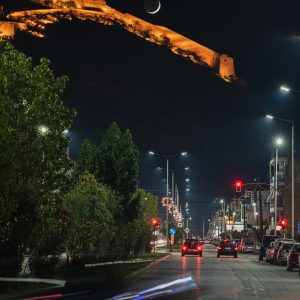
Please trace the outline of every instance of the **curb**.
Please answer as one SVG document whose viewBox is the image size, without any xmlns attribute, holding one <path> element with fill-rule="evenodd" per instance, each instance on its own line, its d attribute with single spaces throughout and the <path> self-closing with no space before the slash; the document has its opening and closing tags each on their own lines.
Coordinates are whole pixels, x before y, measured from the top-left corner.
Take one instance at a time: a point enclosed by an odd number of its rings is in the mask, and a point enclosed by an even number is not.
<svg viewBox="0 0 300 300">
<path fill-rule="evenodd" d="M 130 279 L 136 276 L 150 268 L 164 260 L 168 259 L 173 254 L 168 254 L 163 257 L 152 262 L 144 267 L 133 272 L 126 276 L 125 279 Z"/>
</svg>

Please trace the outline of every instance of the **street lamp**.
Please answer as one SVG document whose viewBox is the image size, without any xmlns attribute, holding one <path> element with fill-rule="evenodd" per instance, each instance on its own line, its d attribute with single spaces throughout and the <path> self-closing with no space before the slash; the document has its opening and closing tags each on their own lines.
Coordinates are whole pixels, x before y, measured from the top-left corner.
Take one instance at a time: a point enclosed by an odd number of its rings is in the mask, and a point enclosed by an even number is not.
<svg viewBox="0 0 300 300">
<path fill-rule="evenodd" d="M 282 85 L 281 84 L 280 89 L 281 91 L 286 92 L 290 92 L 291 90 L 289 87 Z"/>
<path fill-rule="evenodd" d="M 187 152 L 185 151 L 183 152 L 181 152 L 181 156 L 186 156 L 187 154 Z"/>
<path fill-rule="evenodd" d="M 188 178 L 184 180 L 187 182 L 190 182 L 190 179 Z"/>
<path fill-rule="evenodd" d="M 43 125 L 39 126 L 37 127 L 39 128 L 37 128 L 40 134 L 45 135 L 49 130 L 49 128 L 47 126 Z"/>
<path fill-rule="evenodd" d="M 295 189 L 294 188 L 294 181 L 295 183 L 294 176 L 294 151 L 295 153 L 294 146 L 294 121 L 286 119 L 275 117 L 271 115 L 267 115 L 266 117 L 271 119 L 275 119 L 281 121 L 291 124 L 292 145 L 291 146 L 291 157 L 292 175 L 291 173 L 292 181 L 292 199 L 291 203 L 292 208 L 291 233 L 291 238 L 294 239 L 295 216 L 293 215 L 295 214 L 294 209 L 295 198 L 294 194 Z M 291 89 L 284 89 L 285 92 L 287 92 L 291 91 Z M 300 91 L 292 90 L 292 91 L 296 92 L 300 92 Z"/>
<path fill-rule="evenodd" d="M 275 187 L 274 212 L 274 218 L 275 234 L 276 236 L 277 220 L 277 208 L 278 190 L 278 147 L 282 145 L 283 143 L 283 139 L 280 137 L 278 137 L 275 141 L 276 146 L 275 155 Z"/>
<path fill-rule="evenodd" d="M 188 188 L 186 188 L 186 192 L 189 192 L 191 190 Z"/>
<path fill-rule="evenodd" d="M 188 167 L 183 168 L 186 170 L 187 170 L 191 169 Z"/>
</svg>

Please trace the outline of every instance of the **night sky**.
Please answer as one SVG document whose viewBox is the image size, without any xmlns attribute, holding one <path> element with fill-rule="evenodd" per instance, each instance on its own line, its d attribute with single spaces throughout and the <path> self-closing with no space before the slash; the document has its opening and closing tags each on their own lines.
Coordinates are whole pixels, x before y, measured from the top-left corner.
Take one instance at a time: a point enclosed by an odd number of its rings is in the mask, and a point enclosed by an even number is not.
<svg viewBox="0 0 300 300">
<path fill-rule="evenodd" d="M 300 137 L 298 127 L 300 103 L 300 94 L 284 94 L 279 91 L 279 85 L 285 83 L 296 90 L 300 90 L 300 42 L 299 1 L 236 1 L 162 0 L 162 9 L 157 15 L 149 15 L 144 11 L 143 0 L 112 0 L 106 2 L 112 7 L 132 14 L 150 22 L 168 27 L 220 53 L 225 53 L 234 58 L 236 74 L 246 82 L 246 86 L 231 85 L 214 76 L 210 71 L 173 54 L 169 50 L 143 40 L 119 27 L 112 27 L 90 22 L 64 22 L 48 27 L 46 39 L 40 40 L 19 32 L 13 42 L 18 49 L 33 57 L 36 63 L 41 56 L 49 58 L 56 75 L 67 74 L 70 80 L 63 96 L 64 103 L 77 110 L 78 115 L 71 129 L 71 153 L 75 158 L 80 144 L 85 137 L 98 144 L 104 131 L 111 122 L 116 121 L 122 129 L 130 128 L 141 154 L 141 187 L 161 196 L 164 192 L 164 173 L 155 167 L 165 165 L 165 160 L 145 155 L 149 149 L 165 155 L 175 154 L 184 150 L 189 153 L 187 158 L 173 158 L 170 163 L 171 170 L 188 166 L 192 169 L 187 172 L 175 172 L 182 202 L 189 201 L 192 213 L 194 231 L 200 231 L 203 216 L 207 219 L 218 206 L 212 202 L 218 196 L 229 200 L 232 193 L 231 183 L 238 177 L 248 182 L 260 176 L 264 181 L 268 178 L 268 160 L 274 148 L 272 139 L 280 133 L 287 138 L 286 152 L 288 148 L 290 127 L 285 124 L 275 121 L 267 122 L 264 117 L 267 112 L 296 122 L 296 150 L 298 150 Z M 25 0 L 0 0 L 6 11 L 38 7 Z M 187 177 L 191 178 L 190 193 L 185 193 L 186 184 L 183 179 Z"/>
</svg>

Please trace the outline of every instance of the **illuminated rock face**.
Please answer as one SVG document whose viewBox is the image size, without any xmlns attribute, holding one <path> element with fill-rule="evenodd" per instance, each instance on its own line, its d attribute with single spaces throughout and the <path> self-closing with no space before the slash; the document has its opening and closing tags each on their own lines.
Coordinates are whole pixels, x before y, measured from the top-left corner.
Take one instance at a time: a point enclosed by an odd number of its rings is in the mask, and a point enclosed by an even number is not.
<svg viewBox="0 0 300 300">
<path fill-rule="evenodd" d="M 89 20 L 106 25 L 119 25 L 128 31 L 148 41 L 168 48 L 173 52 L 192 61 L 193 63 L 208 67 L 219 77 L 228 82 L 232 82 L 238 80 L 235 75 L 233 59 L 224 54 L 220 54 L 165 27 L 152 24 L 134 16 L 129 14 L 120 12 L 106 5 L 106 1 L 101 0 L 33 0 L 31 1 L 44 5 L 48 9 L 21 11 L 12 13 L 6 17 L 15 22 L 0 22 L 0 37 L 5 35 L 11 37 L 14 35 L 16 30 L 23 30 L 37 37 L 44 37 L 45 26 L 59 21 L 63 19 L 73 20 L 71 19 Z"/>
</svg>

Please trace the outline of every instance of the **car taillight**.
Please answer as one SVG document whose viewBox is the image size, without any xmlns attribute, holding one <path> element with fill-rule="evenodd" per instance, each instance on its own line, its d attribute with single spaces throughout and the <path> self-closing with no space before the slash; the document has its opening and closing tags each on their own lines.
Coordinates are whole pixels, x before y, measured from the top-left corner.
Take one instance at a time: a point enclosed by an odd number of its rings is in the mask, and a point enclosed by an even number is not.
<svg viewBox="0 0 300 300">
<path fill-rule="evenodd" d="M 237 250 L 238 248 L 239 247 L 234 247 L 234 250 Z"/>
<path fill-rule="evenodd" d="M 202 246 L 197 246 L 196 250 L 197 249 L 198 250 L 202 250 Z"/>
<path fill-rule="evenodd" d="M 188 247 L 184 246 L 183 245 L 182 250 L 187 250 L 187 248 Z"/>
<path fill-rule="evenodd" d="M 219 246 L 218 245 L 217 249 L 220 250 L 223 248 Z"/>
</svg>

